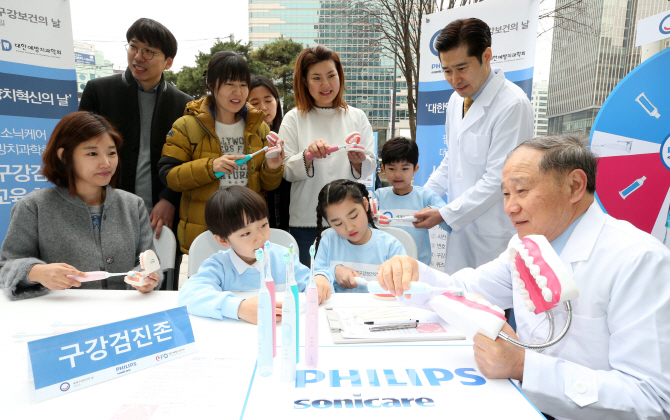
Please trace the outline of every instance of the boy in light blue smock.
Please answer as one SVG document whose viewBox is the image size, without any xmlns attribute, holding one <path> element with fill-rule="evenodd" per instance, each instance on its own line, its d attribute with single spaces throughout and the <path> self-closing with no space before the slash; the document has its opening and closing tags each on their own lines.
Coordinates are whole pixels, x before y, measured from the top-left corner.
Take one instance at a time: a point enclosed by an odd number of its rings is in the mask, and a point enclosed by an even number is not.
<svg viewBox="0 0 670 420">
<path fill-rule="evenodd" d="M 370 207 L 368 193 L 364 185 L 350 180 L 336 180 L 324 186 L 319 193 L 317 209 L 317 252 L 315 260 L 315 274 L 325 276 L 332 283 L 334 292 L 367 292 L 367 286 L 358 286 L 355 277 L 361 277 L 369 281 L 376 281 L 377 266 L 395 255 L 406 255 L 405 249 L 396 238 L 375 228 Z M 325 219 L 331 228 L 324 231 L 322 222 Z"/>
<path fill-rule="evenodd" d="M 415 174 L 419 167 L 418 163 L 419 153 L 417 143 L 404 137 L 396 137 L 387 141 L 382 149 L 382 168 L 391 186 L 376 190 L 374 194 L 379 203 L 379 213 L 387 217 L 410 216 L 426 207 L 441 208 L 447 204 L 432 190 L 423 187 L 411 185 Z M 411 222 L 398 221 L 390 225 L 405 230 L 413 237 L 418 249 L 418 260 L 427 265 L 431 264 L 431 248 L 429 230 L 416 228 Z M 451 231 L 445 222 L 439 225 L 447 231 Z"/>
<path fill-rule="evenodd" d="M 238 298 L 230 291 L 258 290 L 260 286 L 262 263 L 255 260 L 255 251 L 261 248 L 270 238 L 270 229 L 268 220 L 266 203 L 260 195 L 245 187 L 234 186 L 217 190 L 209 199 L 205 208 L 205 220 L 208 228 L 220 245 L 232 249 L 218 252 L 203 262 L 196 274 L 189 278 L 179 291 L 178 305 L 187 305 L 188 312 L 194 315 L 219 319 L 229 318 L 242 319 L 256 325 L 257 319 L 257 296 L 247 299 Z M 277 286 L 286 284 L 286 266 L 282 258 L 289 249 L 276 244 L 270 244 L 270 262 L 272 276 Z M 295 261 L 295 278 L 300 291 L 304 291 L 309 281 L 310 270 L 298 261 L 298 257 L 294 253 Z M 329 298 L 331 289 L 330 282 L 323 276 L 317 276 L 315 280 L 319 294 L 319 304 Z M 281 314 L 281 302 L 277 302 L 277 315 Z M 275 291 L 282 291 L 284 287 L 277 287 Z"/>
</svg>

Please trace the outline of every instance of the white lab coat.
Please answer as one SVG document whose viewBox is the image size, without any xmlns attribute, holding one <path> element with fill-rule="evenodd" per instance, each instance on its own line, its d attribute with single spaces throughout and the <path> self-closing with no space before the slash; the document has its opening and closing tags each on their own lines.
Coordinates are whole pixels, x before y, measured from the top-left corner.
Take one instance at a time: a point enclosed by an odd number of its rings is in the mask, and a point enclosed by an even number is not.
<svg viewBox="0 0 670 420">
<path fill-rule="evenodd" d="M 573 313 L 572 326 L 560 342 L 542 353 L 526 350 L 522 390 L 539 410 L 559 418 L 575 419 L 668 419 L 670 411 L 670 251 L 654 238 L 624 221 L 617 220 L 603 213 L 598 204 L 594 202 L 578 223 L 559 257 L 573 275 L 580 293 L 578 298 L 572 301 Z M 464 269 L 451 277 L 420 264 L 420 281 L 439 285 L 456 285 L 483 296 L 492 303 L 504 308 L 514 307 L 518 336 L 525 343 L 544 343 L 548 334 L 549 324 L 544 314 L 535 315 L 527 310 L 516 286 L 512 281 L 508 255 L 505 251 L 497 259 L 476 269 Z M 554 309 L 556 334 L 564 328 L 566 313 L 562 305 Z M 404 302 L 423 307 L 431 296 L 417 295 Z M 520 243 L 518 236 L 513 236 L 510 245 Z"/>
<path fill-rule="evenodd" d="M 447 205 L 439 210 L 443 219 L 452 229 L 447 241 L 445 272 L 451 274 L 465 267 L 477 267 L 493 259 L 503 251 L 515 231 L 504 210 L 501 188 L 502 170 L 508 154 L 519 144 L 533 137 L 533 109 L 528 97 L 519 87 L 506 79 L 502 70 L 494 69 L 497 73 L 484 88 L 463 119 L 462 114 L 464 99 L 455 92 L 451 96 L 447 110 L 445 123 L 448 151 L 439 167 L 434 171 L 425 185 L 439 195 L 447 194 Z"/>
</svg>

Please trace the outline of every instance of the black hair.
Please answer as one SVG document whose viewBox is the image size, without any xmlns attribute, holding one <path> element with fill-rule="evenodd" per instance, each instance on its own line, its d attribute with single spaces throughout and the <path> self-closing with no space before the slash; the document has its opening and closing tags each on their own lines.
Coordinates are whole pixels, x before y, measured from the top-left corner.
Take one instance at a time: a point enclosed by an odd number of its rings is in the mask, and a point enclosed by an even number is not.
<svg viewBox="0 0 670 420">
<path fill-rule="evenodd" d="M 267 206 L 264 199 L 258 194 L 246 187 L 238 186 L 231 186 L 226 188 L 217 190 L 208 200 L 205 207 L 205 220 L 207 228 L 214 234 L 226 239 L 233 233 L 245 227 L 246 225 L 268 217 L 268 213 Z"/>
<path fill-rule="evenodd" d="M 333 204 L 342 203 L 345 199 L 350 198 L 356 203 L 361 204 L 364 208 L 366 199 L 368 203 L 367 215 L 368 223 L 371 227 L 376 229 L 372 215 L 372 210 L 369 201 L 369 195 L 368 191 L 364 185 L 360 183 L 350 180 L 340 179 L 331 182 L 323 187 L 319 193 L 318 198 L 318 202 L 316 210 L 317 214 L 316 249 L 318 249 L 322 233 L 326 228 L 323 227 L 323 218 L 327 221 L 326 212 L 327 207 Z"/>
<path fill-rule="evenodd" d="M 245 59 L 242 55 L 232 51 L 219 51 L 214 54 L 209 61 L 207 70 L 205 75 L 206 79 L 206 86 L 210 93 L 208 94 L 209 102 L 216 112 L 216 103 L 215 98 L 216 90 L 220 84 L 229 81 L 236 81 L 245 82 L 249 87 L 251 78 L 249 68 Z M 238 112 L 241 113 L 244 107 Z"/>
<path fill-rule="evenodd" d="M 133 38 L 150 46 L 160 49 L 165 54 L 165 58 L 173 58 L 177 55 L 178 44 L 176 39 L 172 33 L 162 24 L 152 19 L 146 18 L 140 18 L 133 23 L 127 31 L 126 36 L 127 42 L 130 42 Z"/>
<path fill-rule="evenodd" d="M 249 88 L 250 93 L 254 88 L 262 86 L 267 88 L 275 98 L 277 105 L 276 114 L 274 119 L 270 128 L 272 132 L 278 133 L 280 127 L 283 119 L 281 102 L 279 96 L 276 86 L 274 84 L 268 77 L 260 75 L 252 76 Z"/>
<path fill-rule="evenodd" d="M 381 152 L 382 164 L 384 165 L 404 162 L 405 161 L 415 166 L 418 164 L 419 154 L 419 150 L 416 142 L 405 137 L 400 136 L 388 140 L 384 145 Z"/>
<path fill-rule="evenodd" d="M 434 44 L 435 49 L 439 52 L 446 52 L 458 48 L 463 45 L 467 46 L 467 52 L 468 56 L 473 56 L 477 58 L 480 64 L 482 64 L 482 57 L 485 50 L 491 46 L 491 32 L 489 26 L 482 20 L 475 18 L 460 19 L 450 22 L 441 32 L 437 37 Z"/>
</svg>

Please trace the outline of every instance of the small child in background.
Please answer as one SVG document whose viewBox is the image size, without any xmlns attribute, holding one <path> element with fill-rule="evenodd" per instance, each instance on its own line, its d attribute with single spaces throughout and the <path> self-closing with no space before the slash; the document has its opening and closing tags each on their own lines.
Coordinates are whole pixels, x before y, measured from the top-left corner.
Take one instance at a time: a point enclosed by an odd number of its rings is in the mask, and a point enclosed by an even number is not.
<svg viewBox="0 0 670 420">
<path fill-rule="evenodd" d="M 227 188 L 217 190 L 207 201 L 205 209 L 205 219 L 207 227 L 220 245 L 232 249 L 218 252 L 203 262 L 197 273 L 188 279 L 179 292 L 178 301 L 179 305 L 187 305 L 188 312 L 194 315 L 219 319 L 229 318 L 241 319 L 253 324 L 257 324 L 257 296 L 247 299 L 236 297 L 230 290 L 258 290 L 260 286 L 260 270 L 262 263 L 255 260 L 255 252 L 271 239 L 266 203 L 260 195 L 245 187 L 232 186 Z M 286 265 L 282 259 L 289 250 L 285 247 L 270 243 L 270 260 L 272 277 L 277 285 L 286 284 Z M 309 281 L 310 270 L 299 262 L 298 256 L 294 254 L 295 278 L 301 293 L 305 289 Z M 319 304 L 330 297 L 331 287 L 330 282 L 323 276 L 319 276 L 314 278 L 318 289 Z M 277 314 L 281 315 L 281 302 L 277 301 Z"/>
<path fill-rule="evenodd" d="M 419 167 L 418 163 L 419 153 L 417 143 L 404 137 L 396 137 L 387 141 L 381 151 L 382 163 L 382 169 L 385 173 L 391 186 L 375 190 L 375 196 L 379 203 L 379 213 L 390 217 L 409 216 L 427 207 L 440 208 L 447 204 L 432 190 L 423 187 L 411 185 L 415 174 Z M 394 222 L 391 226 L 405 230 L 414 238 L 418 251 L 418 260 L 427 265 L 431 264 L 431 251 L 429 230 L 416 228 L 409 222 Z M 446 223 L 439 224 L 443 229 L 447 230 Z"/>
<path fill-rule="evenodd" d="M 354 277 L 361 277 L 369 281 L 376 281 L 377 266 L 395 255 L 406 255 L 405 249 L 395 237 L 379 230 L 374 226 L 368 193 L 365 186 L 357 182 L 340 179 L 332 182 L 324 186 L 319 193 L 317 209 L 317 252 L 315 262 L 315 269 L 333 284 L 335 292 L 367 292 L 367 288 L 363 286 L 359 287 Z M 322 223 L 324 218 L 332 229 L 325 230 Z"/>
</svg>

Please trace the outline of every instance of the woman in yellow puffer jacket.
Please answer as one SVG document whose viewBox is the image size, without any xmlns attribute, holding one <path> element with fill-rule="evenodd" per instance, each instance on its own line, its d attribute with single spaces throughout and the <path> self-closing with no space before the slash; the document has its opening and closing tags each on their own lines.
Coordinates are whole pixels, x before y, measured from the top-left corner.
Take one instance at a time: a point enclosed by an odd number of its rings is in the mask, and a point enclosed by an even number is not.
<svg viewBox="0 0 670 420">
<path fill-rule="evenodd" d="M 161 179 L 171 189 L 182 193 L 180 205 L 180 219 L 177 234 L 181 250 L 187 254 L 191 244 L 196 237 L 207 229 L 204 216 L 205 203 L 218 188 L 234 185 L 246 186 L 259 194 L 261 190 L 272 190 L 278 187 L 282 179 L 284 154 L 267 160 L 264 153 L 260 153 L 239 167 L 234 161 L 263 148 L 266 144 L 265 138 L 269 131 L 264 119 L 265 114 L 246 103 L 249 90 L 250 73 L 244 57 L 230 51 L 214 53 L 208 65 L 206 80 L 209 93 L 207 97 L 188 103 L 183 116 L 174 123 L 167 137 L 158 166 Z M 224 173 L 220 178 L 214 173 Z"/>
</svg>

